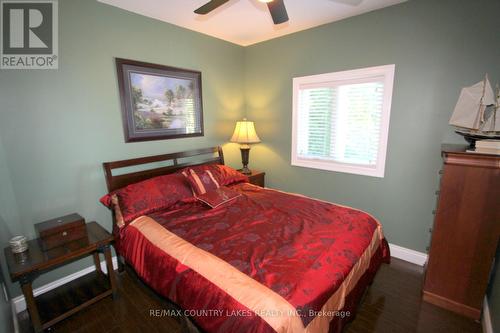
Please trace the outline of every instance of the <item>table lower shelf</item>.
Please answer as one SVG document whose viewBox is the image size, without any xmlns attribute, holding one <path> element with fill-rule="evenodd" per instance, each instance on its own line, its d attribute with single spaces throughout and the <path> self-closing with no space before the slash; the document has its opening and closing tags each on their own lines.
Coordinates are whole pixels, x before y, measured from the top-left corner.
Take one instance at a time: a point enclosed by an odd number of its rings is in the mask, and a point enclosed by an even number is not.
<svg viewBox="0 0 500 333">
<path fill-rule="evenodd" d="M 103 298 L 112 294 L 108 276 L 101 272 L 94 271 L 59 287 L 36 297 L 35 300 L 42 324 L 42 328 L 45 329 Z"/>
</svg>

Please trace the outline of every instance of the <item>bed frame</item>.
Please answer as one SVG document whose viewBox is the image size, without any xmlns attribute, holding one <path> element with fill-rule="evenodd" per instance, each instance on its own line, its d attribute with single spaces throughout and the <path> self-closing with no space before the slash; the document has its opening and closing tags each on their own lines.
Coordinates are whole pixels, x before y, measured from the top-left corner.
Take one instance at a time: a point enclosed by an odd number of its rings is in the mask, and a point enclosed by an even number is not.
<svg viewBox="0 0 500 333">
<path fill-rule="evenodd" d="M 224 165 L 224 159 L 222 147 L 218 146 L 208 148 L 158 155 L 108 162 L 103 163 L 106 183 L 108 191 L 111 192 L 131 184 L 155 177 L 173 173 L 189 166 L 212 164 L 217 164 Z M 153 295 L 164 303 L 165 307 L 169 309 L 182 310 L 179 306 L 159 294 L 142 281 L 133 268 L 125 262 L 124 258 L 117 252 L 118 269 L 119 273 L 125 271 L 147 290 L 150 295 Z M 179 318 L 182 332 L 199 333 L 203 331 L 187 316 L 183 316 Z M 152 163 L 170 163 L 170 165 L 151 168 L 139 171 L 135 171 L 114 175 L 113 171 L 119 169 L 144 166 Z M 113 211 L 113 234 L 117 230 L 116 219 Z"/>
<path fill-rule="evenodd" d="M 186 167 L 207 164 L 219 164 L 224 165 L 224 158 L 221 146 L 207 148 L 187 151 L 174 153 L 150 156 L 124 160 L 103 163 L 104 172 L 108 191 L 111 192 L 128 185 L 142 181 L 150 178 L 173 173 Z M 172 162 L 172 165 L 120 174 L 121 175 L 113 175 L 113 170 L 144 165 L 159 162 Z M 194 158 L 198 158 L 194 161 L 190 161 L 179 163 L 180 159 Z M 218 155 L 215 158 L 214 154 Z"/>
</svg>

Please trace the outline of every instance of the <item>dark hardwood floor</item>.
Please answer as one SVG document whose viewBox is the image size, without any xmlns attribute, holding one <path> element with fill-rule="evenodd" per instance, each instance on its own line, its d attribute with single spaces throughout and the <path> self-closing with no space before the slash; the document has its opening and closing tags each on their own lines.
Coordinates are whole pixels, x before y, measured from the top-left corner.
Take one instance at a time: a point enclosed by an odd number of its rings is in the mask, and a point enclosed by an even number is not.
<svg viewBox="0 0 500 333">
<path fill-rule="evenodd" d="M 390 332 L 481 332 L 481 324 L 421 301 L 422 268 L 394 258 L 390 265 L 383 265 L 366 295 L 355 319 L 346 329 L 345 333 Z M 87 332 L 91 333 L 108 332 L 164 332 L 175 333 L 184 331 L 177 318 L 150 316 L 150 310 L 165 308 L 165 303 L 150 291 L 138 283 L 125 272 L 118 277 L 120 295 L 118 299 L 114 301 L 109 297 L 52 327 L 51 332 Z M 22 332 L 30 332 L 30 328 L 27 313 L 23 312 L 19 315 Z"/>
<path fill-rule="evenodd" d="M 389 332 L 420 332 L 424 333 L 437 332 L 448 332 L 452 333 L 459 332 L 482 332 L 481 324 L 472 320 L 422 301 L 421 291 L 423 282 L 423 268 L 404 261 L 392 258 L 391 264 L 382 266 L 369 289 L 358 311 L 356 318 L 346 329 L 346 333 Z"/>
</svg>

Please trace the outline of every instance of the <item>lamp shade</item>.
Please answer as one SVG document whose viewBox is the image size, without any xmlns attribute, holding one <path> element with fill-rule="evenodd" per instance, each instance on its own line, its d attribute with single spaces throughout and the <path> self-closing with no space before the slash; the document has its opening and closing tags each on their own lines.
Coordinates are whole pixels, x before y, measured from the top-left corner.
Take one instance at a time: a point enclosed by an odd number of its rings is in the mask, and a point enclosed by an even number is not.
<svg viewBox="0 0 500 333">
<path fill-rule="evenodd" d="M 243 119 L 242 121 L 238 121 L 235 128 L 234 132 L 230 140 L 232 142 L 241 143 L 243 144 L 258 143 L 261 141 L 257 134 L 255 130 L 254 122 Z"/>
</svg>

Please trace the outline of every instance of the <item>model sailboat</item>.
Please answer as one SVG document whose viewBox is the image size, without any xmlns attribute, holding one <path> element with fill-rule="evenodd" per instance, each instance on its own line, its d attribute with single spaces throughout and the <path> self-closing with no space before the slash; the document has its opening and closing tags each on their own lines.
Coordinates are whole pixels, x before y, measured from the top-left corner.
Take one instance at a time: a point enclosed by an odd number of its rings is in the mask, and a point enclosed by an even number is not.
<svg viewBox="0 0 500 333">
<path fill-rule="evenodd" d="M 476 140 L 487 139 L 500 139 L 500 116 L 499 112 L 500 106 L 500 94 L 498 84 L 494 93 L 487 75 L 486 75 L 483 81 L 477 83 L 469 87 L 463 88 L 451 118 L 449 124 L 457 127 L 456 132 L 464 137 L 473 147 Z"/>
</svg>

